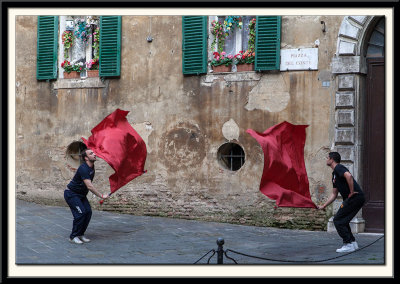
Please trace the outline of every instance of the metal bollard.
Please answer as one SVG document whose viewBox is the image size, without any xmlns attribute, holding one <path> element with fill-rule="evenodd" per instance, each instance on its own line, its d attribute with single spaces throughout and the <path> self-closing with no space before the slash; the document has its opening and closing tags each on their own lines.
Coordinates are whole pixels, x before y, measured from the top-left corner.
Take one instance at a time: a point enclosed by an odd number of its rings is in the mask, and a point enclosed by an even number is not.
<svg viewBox="0 0 400 284">
<path fill-rule="evenodd" d="M 217 241 L 218 248 L 217 253 L 217 264 L 223 264 L 223 253 L 224 253 L 223 249 L 224 239 L 222 238 L 218 238 Z"/>
</svg>

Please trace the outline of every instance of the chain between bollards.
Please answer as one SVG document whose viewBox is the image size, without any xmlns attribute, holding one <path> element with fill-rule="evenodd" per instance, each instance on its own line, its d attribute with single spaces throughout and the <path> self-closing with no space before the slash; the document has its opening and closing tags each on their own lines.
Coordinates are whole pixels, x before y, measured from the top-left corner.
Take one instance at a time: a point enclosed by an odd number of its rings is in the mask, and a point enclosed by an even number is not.
<svg viewBox="0 0 400 284">
<path fill-rule="evenodd" d="M 223 256 L 225 253 L 225 256 L 236 264 L 238 264 L 236 260 L 228 256 L 227 253 L 228 251 L 234 253 L 244 256 L 263 260 L 272 261 L 282 262 L 301 263 L 305 264 L 308 263 L 314 263 L 323 262 L 335 259 L 346 256 L 350 254 L 355 253 L 372 245 L 377 242 L 385 236 L 383 235 L 371 243 L 351 252 L 337 256 L 325 259 L 317 260 L 292 260 L 274 259 L 256 256 L 251 255 L 232 250 L 229 249 L 225 251 L 223 250 L 224 240 L 223 238 L 218 238 L 217 241 L 218 248 L 216 252 L 214 249 L 211 250 L 194 263 L 195 264 L 197 263 L 212 251 L 214 253 L 208 258 L 207 264 L 209 264 L 210 260 L 214 255 L 217 251 L 217 264 L 223 264 Z"/>
</svg>

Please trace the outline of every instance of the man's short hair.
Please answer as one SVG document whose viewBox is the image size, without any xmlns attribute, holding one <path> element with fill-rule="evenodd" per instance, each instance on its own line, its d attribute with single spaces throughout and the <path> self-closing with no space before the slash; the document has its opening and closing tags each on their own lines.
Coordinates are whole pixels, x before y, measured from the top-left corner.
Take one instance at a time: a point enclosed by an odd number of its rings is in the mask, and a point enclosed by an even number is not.
<svg viewBox="0 0 400 284">
<path fill-rule="evenodd" d="M 339 153 L 337 152 L 330 152 L 329 154 L 329 158 L 332 158 L 336 163 L 340 163 L 341 159 L 341 157 Z"/>
</svg>

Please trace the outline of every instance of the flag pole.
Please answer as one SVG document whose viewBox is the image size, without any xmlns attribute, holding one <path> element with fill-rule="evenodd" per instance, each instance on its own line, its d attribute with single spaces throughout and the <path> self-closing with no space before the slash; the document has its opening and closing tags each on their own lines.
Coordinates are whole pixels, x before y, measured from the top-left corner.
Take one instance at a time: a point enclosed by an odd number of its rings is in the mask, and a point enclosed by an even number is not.
<svg viewBox="0 0 400 284">
<path fill-rule="evenodd" d="M 102 199 L 99 201 L 99 202 L 101 206 L 104 202 L 104 199 Z M 110 192 L 108 195 L 109 198 L 113 193 L 114 192 Z M 147 173 L 147 170 L 144 170 L 143 173 Z"/>
</svg>

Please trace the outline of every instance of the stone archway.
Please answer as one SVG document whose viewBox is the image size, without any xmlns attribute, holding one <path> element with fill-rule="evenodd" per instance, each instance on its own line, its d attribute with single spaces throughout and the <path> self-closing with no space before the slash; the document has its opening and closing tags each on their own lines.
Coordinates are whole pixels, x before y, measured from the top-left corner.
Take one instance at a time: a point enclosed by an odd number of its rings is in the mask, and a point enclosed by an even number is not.
<svg viewBox="0 0 400 284">
<path fill-rule="evenodd" d="M 350 171 L 358 182 L 362 185 L 362 170 L 363 138 L 363 108 L 365 89 L 364 90 L 367 71 L 366 57 L 362 54 L 365 43 L 370 31 L 380 17 L 372 16 L 345 16 L 339 29 L 337 45 L 337 51 L 332 61 L 332 73 L 336 79 L 335 103 L 334 107 L 335 117 L 334 138 L 332 150 L 338 151 L 342 157 L 342 162 Z M 352 221 L 350 225 L 353 232 L 364 232 L 365 226 L 365 221 L 362 217 L 362 212 L 361 210 Z M 333 217 L 329 220 L 328 227 L 328 231 L 334 231 Z M 339 198 L 334 204 L 334 214 L 340 206 L 341 201 Z"/>
</svg>

